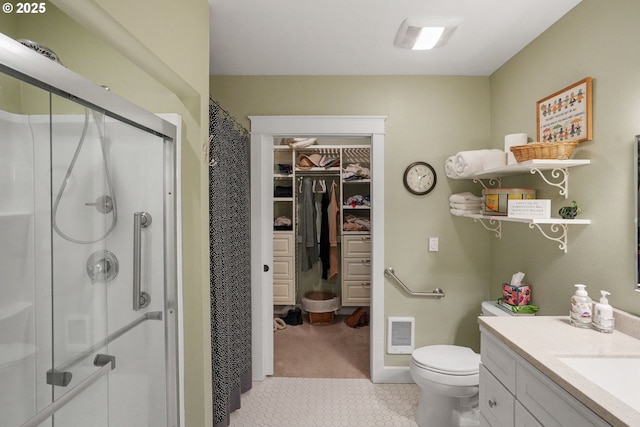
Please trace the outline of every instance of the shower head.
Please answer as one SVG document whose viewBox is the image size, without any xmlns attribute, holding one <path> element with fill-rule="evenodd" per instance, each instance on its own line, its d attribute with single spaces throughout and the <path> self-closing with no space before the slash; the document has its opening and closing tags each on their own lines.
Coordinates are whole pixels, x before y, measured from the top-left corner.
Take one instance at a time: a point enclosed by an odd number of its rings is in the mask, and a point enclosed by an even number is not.
<svg viewBox="0 0 640 427">
<path fill-rule="evenodd" d="M 18 39 L 17 41 L 23 45 L 31 49 L 52 60 L 58 63 L 61 63 L 56 53 L 49 48 L 45 46 L 30 40 L 24 39 Z"/>
</svg>

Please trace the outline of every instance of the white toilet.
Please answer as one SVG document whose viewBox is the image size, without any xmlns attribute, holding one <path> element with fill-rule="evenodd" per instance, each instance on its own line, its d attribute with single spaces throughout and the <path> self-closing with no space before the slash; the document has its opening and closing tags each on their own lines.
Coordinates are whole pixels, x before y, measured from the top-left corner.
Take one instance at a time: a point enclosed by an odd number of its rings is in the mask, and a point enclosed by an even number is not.
<svg viewBox="0 0 640 427">
<path fill-rule="evenodd" d="M 469 348 L 465 347 L 449 345 L 432 345 L 419 348 L 413 351 L 410 366 L 410 372 L 413 379 L 421 390 L 420 398 L 415 418 L 419 427 L 456 427 L 479 426 L 478 400 L 480 355 Z M 497 305 L 495 301 L 484 301 L 482 305 L 482 315 L 487 316 L 507 316 L 512 315 Z"/>
</svg>

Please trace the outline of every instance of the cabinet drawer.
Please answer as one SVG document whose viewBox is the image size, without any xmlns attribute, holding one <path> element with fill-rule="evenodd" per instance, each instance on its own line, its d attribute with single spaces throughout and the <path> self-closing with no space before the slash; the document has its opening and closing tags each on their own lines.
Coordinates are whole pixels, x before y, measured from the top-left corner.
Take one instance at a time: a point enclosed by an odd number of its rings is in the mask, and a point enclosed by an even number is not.
<svg viewBox="0 0 640 427">
<path fill-rule="evenodd" d="M 516 362 L 515 355 L 505 345 L 486 333 L 481 333 L 481 361 L 491 372 L 511 393 L 515 394 L 516 388 L 515 384 L 516 380 Z"/>
<path fill-rule="evenodd" d="M 479 396 L 479 406 L 481 413 L 492 427 L 512 427 L 514 424 L 514 410 L 515 398 L 487 369 L 482 363 L 479 370 L 480 381 Z"/>
<path fill-rule="evenodd" d="M 344 271 L 343 275 L 343 279 L 349 281 L 369 281 L 371 276 L 371 263 L 369 258 L 345 258 L 343 267 Z"/>
<path fill-rule="evenodd" d="M 342 305 L 370 305 L 370 281 L 348 281 L 344 280 L 342 287 Z"/>
<path fill-rule="evenodd" d="M 275 257 L 273 261 L 273 279 L 294 279 L 294 268 L 293 257 Z"/>
<path fill-rule="evenodd" d="M 352 236 L 344 236 L 342 248 L 344 257 L 369 257 L 371 252 L 371 239 L 369 235 L 364 236 L 360 235 L 356 235 Z"/>
<path fill-rule="evenodd" d="M 286 280 L 283 279 L 279 280 L 274 280 L 273 285 L 273 298 L 274 304 L 278 305 L 295 304 L 294 287 L 293 280 Z"/>
<path fill-rule="evenodd" d="M 610 426 L 580 402 L 559 386 L 533 367 L 526 368 L 518 363 L 517 370 L 517 387 L 516 394 L 517 398 L 528 411 L 545 427 L 588 426 Z"/>
<path fill-rule="evenodd" d="M 520 403 L 520 402 L 516 400 L 515 405 L 515 422 L 514 426 L 517 427 L 545 427 L 537 421 Z"/>
<path fill-rule="evenodd" d="M 282 256 L 293 256 L 294 252 L 294 242 L 293 233 L 274 233 L 273 242 L 273 257 Z"/>
</svg>

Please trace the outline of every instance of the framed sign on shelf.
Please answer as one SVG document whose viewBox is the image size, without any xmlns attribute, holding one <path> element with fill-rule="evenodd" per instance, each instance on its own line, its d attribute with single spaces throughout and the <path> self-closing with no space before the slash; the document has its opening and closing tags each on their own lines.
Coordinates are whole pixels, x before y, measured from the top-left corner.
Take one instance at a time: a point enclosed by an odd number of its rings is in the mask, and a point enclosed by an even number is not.
<svg viewBox="0 0 640 427">
<path fill-rule="evenodd" d="M 572 140 L 582 142 L 592 140 L 592 78 L 588 77 L 538 101 L 536 105 L 537 141 L 544 142 L 556 142 Z"/>
</svg>

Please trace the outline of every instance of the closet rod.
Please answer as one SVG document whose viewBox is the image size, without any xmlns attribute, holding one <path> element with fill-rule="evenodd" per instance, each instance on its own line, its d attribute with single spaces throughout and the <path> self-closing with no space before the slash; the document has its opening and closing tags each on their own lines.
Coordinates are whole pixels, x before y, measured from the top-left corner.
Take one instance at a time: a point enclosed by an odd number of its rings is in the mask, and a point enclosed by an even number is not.
<svg viewBox="0 0 640 427">
<path fill-rule="evenodd" d="M 393 267 L 389 267 L 384 272 L 385 276 L 392 278 L 403 287 L 405 291 L 411 295 L 415 296 L 419 296 L 438 299 L 445 297 L 445 293 L 440 288 L 436 288 L 431 292 L 416 292 L 411 290 L 396 276 Z"/>
</svg>

